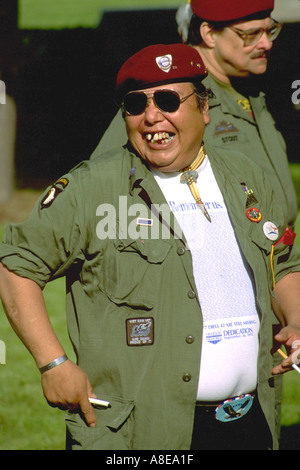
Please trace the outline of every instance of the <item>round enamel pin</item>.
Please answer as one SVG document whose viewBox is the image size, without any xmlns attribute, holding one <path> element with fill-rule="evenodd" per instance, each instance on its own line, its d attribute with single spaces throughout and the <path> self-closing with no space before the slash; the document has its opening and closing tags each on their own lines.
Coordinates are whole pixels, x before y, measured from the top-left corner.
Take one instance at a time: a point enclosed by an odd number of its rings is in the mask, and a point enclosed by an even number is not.
<svg viewBox="0 0 300 470">
<path fill-rule="evenodd" d="M 239 419 L 243 417 L 249 411 L 252 406 L 254 398 L 252 394 L 246 394 L 235 398 L 223 401 L 216 409 L 215 412 L 215 418 L 219 421 L 223 422 L 227 422 Z"/>
<path fill-rule="evenodd" d="M 262 214 L 261 213 L 257 208 L 253 207 L 251 208 L 250 208 L 246 211 L 246 215 L 249 220 L 256 223 L 260 222 L 262 218 Z"/>
<path fill-rule="evenodd" d="M 269 221 L 263 225 L 263 231 L 265 235 L 268 239 L 272 241 L 276 241 L 278 239 L 279 235 L 278 227 L 273 223 Z"/>
</svg>

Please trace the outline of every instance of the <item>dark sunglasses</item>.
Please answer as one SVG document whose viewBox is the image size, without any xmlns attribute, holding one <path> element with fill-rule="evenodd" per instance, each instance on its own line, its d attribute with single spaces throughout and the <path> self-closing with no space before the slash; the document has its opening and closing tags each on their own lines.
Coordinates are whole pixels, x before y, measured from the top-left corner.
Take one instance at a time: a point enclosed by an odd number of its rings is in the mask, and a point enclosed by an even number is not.
<svg viewBox="0 0 300 470">
<path fill-rule="evenodd" d="M 123 110 L 128 114 L 136 116 L 142 114 L 145 110 L 147 106 L 149 97 L 153 99 L 154 103 L 159 110 L 163 112 L 171 113 L 175 112 L 179 109 L 180 105 L 195 93 L 195 91 L 184 97 L 182 99 L 177 92 L 173 90 L 163 89 L 165 90 L 158 90 L 153 93 L 149 94 L 145 92 L 130 92 L 124 97 L 122 105 Z"/>
</svg>

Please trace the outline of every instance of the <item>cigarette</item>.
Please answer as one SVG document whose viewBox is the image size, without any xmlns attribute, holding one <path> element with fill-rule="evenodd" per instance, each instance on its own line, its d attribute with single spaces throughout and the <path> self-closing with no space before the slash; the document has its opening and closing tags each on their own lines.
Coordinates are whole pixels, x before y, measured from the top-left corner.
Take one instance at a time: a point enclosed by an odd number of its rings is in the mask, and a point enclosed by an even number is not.
<svg viewBox="0 0 300 470">
<path fill-rule="evenodd" d="M 89 400 L 92 405 L 106 407 L 104 408 L 108 408 L 112 405 L 109 404 L 111 403 L 107 401 L 94 398 L 89 398 Z"/>
<path fill-rule="evenodd" d="M 287 355 L 279 348 L 277 351 L 282 357 L 286 359 L 287 357 Z M 293 363 L 292 366 L 300 375 L 300 369 L 297 365 Z"/>
</svg>

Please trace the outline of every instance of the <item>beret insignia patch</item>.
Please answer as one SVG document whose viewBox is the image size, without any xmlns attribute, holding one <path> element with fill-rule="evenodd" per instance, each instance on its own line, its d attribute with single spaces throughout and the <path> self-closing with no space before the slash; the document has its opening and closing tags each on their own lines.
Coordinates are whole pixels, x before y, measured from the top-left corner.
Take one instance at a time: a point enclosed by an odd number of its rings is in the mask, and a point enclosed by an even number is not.
<svg viewBox="0 0 300 470">
<path fill-rule="evenodd" d="M 170 70 L 172 66 L 172 63 L 173 59 L 171 54 L 166 54 L 168 55 L 157 57 L 156 58 L 156 62 L 159 68 L 164 72 L 168 73 Z"/>
</svg>

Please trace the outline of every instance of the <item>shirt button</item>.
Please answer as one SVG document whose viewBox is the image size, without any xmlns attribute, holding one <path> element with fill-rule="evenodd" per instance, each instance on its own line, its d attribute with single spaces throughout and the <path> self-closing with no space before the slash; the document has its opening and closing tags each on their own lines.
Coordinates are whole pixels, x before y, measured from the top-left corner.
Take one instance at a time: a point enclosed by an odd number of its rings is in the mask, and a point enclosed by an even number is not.
<svg viewBox="0 0 300 470">
<path fill-rule="evenodd" d="M 196 297 L 196 293 L 192 290 L 191 289 L 188 293 L 188 297 L 191 299 L 194 299 Z"/>
<path fill-rule="evenodd" d="M 179 247 L 177 250 L 177 254 L 180 256 L 184 255 L 185 251 L 185 248 L 183 247 Z"/>
<path fill-rule="evenodd" d="M 184 382 L 190 382 L 191 380 L 191 375 L 189 373 L 185 373 L 187 374 L 184 374 L 182 378 Z"/>
<path fill-rule="evenodd" d="M 194 341 L 194 337 L 192 335 L 188 335 L 186 338 L 186 342 L 189 344 L 192 344 Z"/>
</svg>

